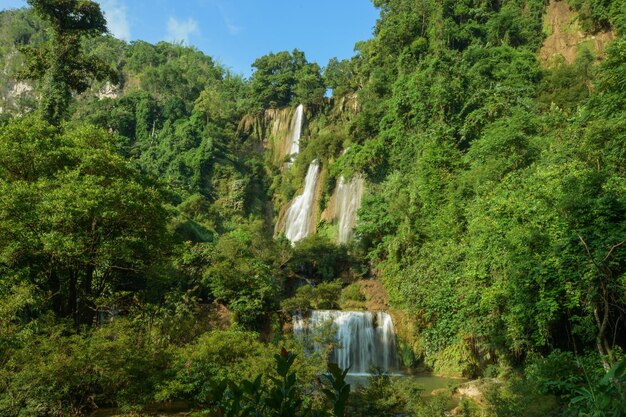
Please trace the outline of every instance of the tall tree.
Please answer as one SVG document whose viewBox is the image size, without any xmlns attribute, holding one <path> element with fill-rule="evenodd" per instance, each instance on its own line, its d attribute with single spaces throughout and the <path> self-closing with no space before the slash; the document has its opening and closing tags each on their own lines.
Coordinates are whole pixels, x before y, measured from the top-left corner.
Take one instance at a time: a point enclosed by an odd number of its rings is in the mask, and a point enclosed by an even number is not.
<svg viewBox="0 0 626 417">
<path fill-rule="evenodd" d="M 101 59 L 84 53 L 81 47 L 82 38 L 99 36 L 107 33 L 106 21 L 98 4 L 88 0 L 28 0 L 35 13 L 50 24 L 50 36 L 47 44 L 44 48 L 24 47 L 20 49 L 26 58 L 26 65 L 19 75 L 21 79 L 41 80 L 42 84 L 42 96 L 40 104 L 40 111 L 44 119 L 53 124 L 59 124 L 66 113 L 73 93 L 81 93 L 87 89 L 92 79 L 102 80 L 114 78 L 114 73 Z"/>
</svg>

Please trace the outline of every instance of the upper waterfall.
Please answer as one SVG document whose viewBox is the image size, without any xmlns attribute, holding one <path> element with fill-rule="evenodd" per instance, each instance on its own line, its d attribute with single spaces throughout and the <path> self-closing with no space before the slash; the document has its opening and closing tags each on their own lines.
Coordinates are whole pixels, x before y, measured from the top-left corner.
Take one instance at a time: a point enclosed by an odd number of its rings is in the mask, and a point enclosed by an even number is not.
<svg viewBox="0 0 626 417">
<path fill-rule="evenodd" d="M 289 164 L 293 163 L 294 160 L 300 150 L 300 141 L 302 129 L 303 122 L 304 108 L 301 103 L 296 109 L 291 125 L 290 146 L 289 150 L 290 160 Z"/>
<path fill-rule="evenodd" d="M 325 323 L 332 322 L 336 336 L 337 345 L 331 354 L 331 361 L 336 363 L 343 369 L 350 369 L 349 374 L 368 374 L 372 366 L 387 372 L 399 371 L 399 366 L 393 322 L 389 314 L 382 312 L 347 311 L 313 310 L 309 319 L 305 319 L 301 316 L 294 316 L 293 322 L 295 335 L 301 337 L 323 327 Z M 320 350 L 322 346 L 315 346 L 315 349 Z"/>
<path fill-rule="evenodd" d="M 319 161 L 316 158 L 309 166 L 305 181 L 305 185 L 303 193 L 295 198 L 292 203 L 287 212 L 285 224 L 285 235 L 292 243 L 292 244 L 308 236 L 311 232 L 314 212 L 315 192 L 319 175 L 320 167 Z"/>
<path fill-rule="evenodd" d="M 338 243 L 346 243 L 351 239 L 357 219 L 357 212 L 361 205 L 361 201 L 364 187 L 364 179 L 360 176 L 355 176 L 347 183 L 342 175 L 338 182 L 336 193 L 336 211 L 335 216 L 338 220 Z"/>
</svg>

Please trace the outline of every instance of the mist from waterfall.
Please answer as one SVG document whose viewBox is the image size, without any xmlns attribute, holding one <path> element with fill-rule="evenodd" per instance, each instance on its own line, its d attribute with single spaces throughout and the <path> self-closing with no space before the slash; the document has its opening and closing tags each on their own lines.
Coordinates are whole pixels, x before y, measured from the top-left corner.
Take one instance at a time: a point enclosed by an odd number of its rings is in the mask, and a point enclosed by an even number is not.
<svg viewBox="0 0 626 417">
<path fill-rule="evenodd" d="M 343 244 L 347 243 L 353 237 L 353 230 L 357 221 L 357 212 L 360 207 L 364 188 L 364 179 L 360 176 L 355 176 L 347 183 L 342 175 L 337 185 L 336 198 L 336 210 L 335 215 L 338 220 L 338 243 Z"/>
<path fill-rule="evenodd" d="M 320 310 L 313 310 L 309 319 L 296 315 L 293 319 L 294 334 L 301 339 L 322 329 L 331 321 L 336 337 L 337 345 L 332 351 L 330 361 L 336 363 L 343 369 L 350 368 L 349 375 L 367 375 L 372 367 L 376 367 L 390 373 L 399 371 L 399 363 L 396 345 L 396 338 L 393 323 L 390 315 L 384 312 L 348 311 Z M 313 348 L 319 352 L 324 347 L 317 345 Z"/>
<path fill-rule="evenodd" d="M 298 241 L 306 237 L 311 233 L 314 213 L 315 193 L 319 176 L 320 166 L 319 162 L 316 158 L 309 166 L 305 180 L 305 186 L 302 194 L 295 197 L 286 214 L 285 229 L 285 236 L 294 244 Z"/>
</svg>

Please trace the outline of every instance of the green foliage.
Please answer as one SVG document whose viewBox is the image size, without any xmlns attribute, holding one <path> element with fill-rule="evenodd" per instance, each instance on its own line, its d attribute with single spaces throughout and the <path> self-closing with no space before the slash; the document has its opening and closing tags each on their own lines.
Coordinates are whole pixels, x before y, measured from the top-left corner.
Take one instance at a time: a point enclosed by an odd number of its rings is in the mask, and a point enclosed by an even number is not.
<svg viewBox="0 0 626 417">
<path fill-rule="evenodd" d="M 579 55 L 574 65 L 570 65 L 562 64 L 548 71 L 543 80 L 542 79 L 541 93 L 537 100 L 548 108 L 553 105 L 559 106 L 559 108 L 572 111 L 572 106 L 578 106 L 586 100 L 589 96 L 591 86 L 592 72 L 592 66 L 594 58 L 590 51 L 583 49 Z"/>
<path fill-rule="evenodd" d="M 581 388 L 576 391 L 577 395 L 571 399 L 571 406 L 576 415 L 581 416 L 622 416 L 626 415 L 626 358 L 618 362 L 598 381 L 592 381 L 588 388 Z"/>
<path fill-rule="evenodd" d="M 369 416 L 392 417 L 403 412 L 406 408 L 406 403 L 407 399 L 403 397 L 401 392 L 393 385 L 389 375 L 380 370 L 375 370 L 375 373 L 369 377 L 366 384 L 358 387 L 350 403 L 352 409 L 350 414 L 354 416 L 364 417 Z"/>
<path fill-rule="evenodd" d="M 165 226 L 166 214 L 162 206 L 162 193 L 117 153 L 117 139 L 101 130 L 85 126 L 59 134 L 52 127 L 31 118 L 10 123 L 0 134 L 0 156 L 3 168 L 0 177 L 0 188 L 6 197 L 0 203 L 0 251 L 4 273 L 22 275 L 27 282 L 50 294 L 54 310 L 64 316 L 71 317 L 78 323 L 90 323 L 99 298 L 142 285 L 142 274 L 147 273 L 156 266 L 153 261 L 156 254 L 164 254 L 167 249 Z"/>
<path fill-rule="evenodd" d="M 324 70 L 323 75 L 326 86 L 332 90 L 333 97 L 337 98 L 341 98 L 351 93 L 355 93 L 358 87 L 356 83 L 356 74 L 354 62 L 349 60 L 344 60 L 340 61 L 336 58 L 331 58 Z"/>
<path fill-rule="evenodd" d="M 568 3 L 579 13 L 582 24 L 583 30 L 589 33 L 594 33 L 614 27 L 620 30 L 623 35 L 626 26 L 626 22 L 624 10 L 625 3 L 621 0 L 614 1 L 598 0 L 583 1 L 579 0 L 569 0 Z"/>
<path fill-rule="evenodd" d="M 295 246 L 293 256 L 289 265 L 291 270 L 295 274 L 318 280 L 330 280 L 341 277 L 341 275 L 349 270 L 351 260 L 345 247 L 339 247 L 325 237 L 314 235 L 298 242 Z"/>
<path fill-rule="evenodd" d="M 258 111 L 268 108 L 282 107 L 292 104 L 320 105 L 323 98 L 325 90 L 320 68 L 317 64 L 307 62 L 304 53 L 296 49 L 291 53 L 286 51 L 269 54 L 257 59 L 252 65 L 255 69 L 250 81 L 251 97 L 254 109 Z"/>
<path fill-rule="evenodd" d="M 324 375 L 326 386 L 322 391 L 332 408 L 332 413 L 327 413 L 323 410 L 312 410 L 301 390 L 296 372 L 291 370 L 297 355 L 282 348 L 281 353 L 274 355 L 275 365 L 274 375 L 268 375 L 269 384 L 263 384 L 263 375 L 259 375 L 254 381 L 246 380 L 240 377 L 215 386 L 213 391 L 214 405 L 209 412 L 209 416 L 254 416 L 261 415 L 265 416 L 288 417 L 308 416 L 319 417 L 326 416 L 343 417 L 351 386 L 345 383 L 345 377 L 348 371 L 343 371 L 332 363 L 328 365 L 328 374 Z"/>
<path fill-rule="evenodd" d="M 613 348 L 624 343 L 620 338 L 609 340 L 608 330 L 619 333 L 625 328 L 618 317 L 626 299 L 618 284 L 624 273 L 622 242 L 626 236 L 623 223 L 624 197 L 612 184 L 623 184 L 624 172 L 615 155 L 623 155 L 622 134 L 610 126 L 622 126 L 624 93 L 620 81 L 624 65 L 621 37 L 612 44 L 603 63 L 593 67 L 594 57 L 583 51 L 575 64 L 542 71 L 535 55 L 544 38 L 541 30 L 544 2 L 537 1 L 477 2 L 446 2 L 389 0 L 374 3 L 382 9 L 375 39 L 359 45 L 359 70 L 367 80 L 359 92 L 362 109 L 349 128 L 357 143 L 338 162 L 356 171 L 363 171 L 374 184 L 364 201 L 357 230 L 363 245 L 379 271 L 393 305 L 407 310 L 414 319 L 420 347 L 431 365 L 440 371 L 478 374 L 495 362 L 520 365 L 528 352 L 557 348 L 572 349 L 572 343 L 588 348 L 597 347 L 608 363 L 614 360 Z M 623 12 L 613 10 L 615 19 Z"/>
<path fill-rule="evenodd" d="M 601 376 L 601 372 L 597 365 L 599 361 L 597 355 L 589 355 L 577 357 L 572 353 L 555 350 L 544 358 L 539 358 L 529 363 L 525 372 L 529 380 L 544 394 L 552 394 L 566 398 L 572 395 L 578 387 L 585 384 L 590 379 L 599 379 Z"/>
<path fill-rule="evenodd" d="M 43 93 L 39 108 L 43 117 L 52 124 L 59 124 L 62 118 L 65 117 L 70 103 L 72 92 L 81 93 L 87 89 L 92 78 L 102 80 L 113 77 L 112 71 L 100 58 L 83 53 L 80 39 L 98 36 L 107 32 L 106 21 L 97 3 L 84 0 L 28 0 L 37 16 L 51 24 L 52 35 L 45 48 L 22 47 L 21 51 L 26 57 L 25 67 L 20 75 L 21 79 L 41 80 L 43 84 Z"/>
<path fill-rule="evenodd" d="M 282 308 L 287 311 L 292 312 L 298 311 L 302 312 L 311 309 L 337 309 L 339 306 L 339 301 L 342 285 L 340 281 L 337 280 L 333 281 L 320 283 L 314 286 L 310 285 L 305 285 L 298 288 L 294 296 L 285 300 L 281 304 Z"/>
<path fill-rule="evenodd" d="M 182 399 L 189 399 L 198 404 L 208 404 L 214 399 L 213 394 L 214 388 L 226 380 L 241 380 L 254 377 L 258 374 L 267 372 L 271 366 L 271 356 L 269 348 L 259 341 L 257 334 L 236 330 L 214 331 L 201 335 L 198 339 L 179 350 L 176 354 L 170 371 L 173 375 L 161 385 L 156 396 L 157 400 Z"/>
<path fill-rule="evenodd" d="M 343 309 L 348 310 L 352 310 L 365 309 L 366 295 L 362 292 L 361 287 L 358 283 L 352 283 L 344 288 L 341 293 L 340 300 L 340 304 Z"/>
<path fill-rule="evenodd" d="M 542 396 L 537 393 L 534 386 L 522 380 L 514 379 L 505 383 L 494 383 L 487 385 L 484 394 L 486 406 L 486 416 L 502 417 L 533 416 L 537 417 L 551 415 L 558 415 L 559 409 L 553 398 L 548 396 Z"/>
<path fill-rule="evenodd" d="M 146 343 L 145 334 L 125 320 L 119 320 L 110 325 L 86 334 L 76 334 L 64 325 L 50 325 L 43 322 L 38 326 L 43 328 L 22 341 L 19 350 L 14 350 L 0 371 L 0 413 L 4 416 L 26 416 L 79 415 L 95 406 L 139 404 L 148 401 L 157 381 L 161 379 L 169 355 Z"/>
<path fill-rule="evenodd" d="M 352 60 L 331 60 L 323 72 L 299 50 L 260 57 L 250 80 L 230 74 L 198 50 L 168 43 L 123 42 L 102 36 L 107 29 L 98 5 L 87 0 L 32 1 L 36 11 L 0 12 L 0 54 L 7 70 L 0 75 L 0 93 L 6 96 L 12 87 L 11 71 L 35 80 L 33 93 L 6 103 L 0 134 L 0 415 L 76 415 L 95 407 L 140 405 L 155 400 L 188 399 L 231 415 L 305 415 L 328 400 L 336 415 L 343 414 L 347 392 L 344 372 L 332 367 L 323 391 L 311 380 L 316 367 L 298 364 L 290 354 L 278 355 L 272 372 L 270 351 L 253 332 L 216 331 L 205 315 L 209 303 L 217 304 L 241 326 L 263 330 L 263 337 L 280 339 L 277 306 L 293 311 L 312 308 L 363 307 L 363 296 L 356 286 L 340 287 L 366 269 L 383 280 L 392 307 L 404 310 L 415 338 L 402 352 L 406 358 L 421 358 L 437 371 L 477 376 L 525 367 L 526 381 L 513 381 L 487 392 L 484 415 L 547 415 L 554 396 L 580 415 L 607 415 L 623 403 L 623 363 L 604 374 L 618 359 L 625 343 L 626 212 L 625 17 L 623 1 L 571 1 L 588 32 L 614 28 L 616 36 L 602 60 L 583 50 L 575 63 L 542 70 L 536 55 L 542 41 L 543 0 L 480 1 L 375 0 L 381 13 L 372 39 L 358 43 Z M 338 175 L 364 174 L 369 182 L 353 245 L 338 247 L 323 236 L 311 236 L 292 247 L 283 239 L 273 240 L 268 213 L 273 187 L 289 198 L 298 186 L 259 153 L 268 123 L 263 110 L 306 103 L 309 137 L 289 176 L 300 179 L 309 160 L 320 158 L 328 175 L 323 192 L 329 194 Z M 440 416 L 450 408 L 443 396 L 421 401 L 414 388 L 399 387 L 382 373 L 358 392 L 350 410 L 357 415 L 389 415 L 406 412 L 422 416 Z M 39 106 L 53 126 L 29 116 L 11 119 L 11 114 L 26 113 L 36 95 L 44 97 Z M 116 86 L 114 98 L 96 99 L 106 77 Z M 283 303 L 298 279 L 310 281 Z M 596 354 L 574 355 L 572 351 L 598 350 Z M 336 100 L 323 99 L 327 86 Z M 15 46 L 26 53 L 12 59 Z"/>
<path fill-rule="evenodd" d="M 336 364 L 330 362 L 328 365 L 328 372 L 322 376 L 326 381 L 328 387 L 322 389 L 323 394 L 332 406 L 332 417 L 340 417 L 344 415 L 350 392 L 350 385 L 346 383 L 346 376 L 349 369 L 343 370 Z"/>
<path fill-rule="evenodd" d="M 243 324 L 251 324 L 270 307 L 276 303 L 280 282 L 274 271 L 274 264 L 277 260 L 273 251 L 273 244 L 263 235 L 252 234 L 252 230 L 238 230 L 221 235 L 214 248 L 210 264 L 204 273 L 203 282 L 217 301 L 225 303 L 236 316 L 236 320 Z"/>
</svg>

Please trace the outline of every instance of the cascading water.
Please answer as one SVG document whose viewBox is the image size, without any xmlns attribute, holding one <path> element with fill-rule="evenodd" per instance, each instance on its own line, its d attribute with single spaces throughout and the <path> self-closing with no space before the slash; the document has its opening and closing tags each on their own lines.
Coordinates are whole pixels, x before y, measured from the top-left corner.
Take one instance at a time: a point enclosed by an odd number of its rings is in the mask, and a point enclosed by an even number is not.
<svg viewBox="0 0 626 417">
<path fill-rule="evenodd" d="M 290 144 L 289 155 L 291 155 L 288 165 L 292 164 L 300 150 L 300 141 L 303 121 L 304 109 L 301 103 L 296 109 L 292 122 L 291 129 Z"/>
<path fill-rule="evenodd" d="M 295 198 L 292 203 L 287 212 L 285 224 L 285 235 L 293 244 L 309 235 L 311 231 L 314 211 L 315 192 L 319 175 L 320 167 L 318 160 L 314 160 L 309 166 L 305 180 L 305 185 L 303 193 Z"/>
<path fill-rule="evenodd" d="M 355 176 L 347 183 L 342 175 L 337 186 L 336 197 L 336 211 L 335 215 L 338 220 L 338 243 L 347 243 L 353 235 L 353 230 L 357 220 L 357 212 L 361 205 L 361 201 L 364 187 L 364 179 L 360 176 Z"/>
<path fill-rule="evenodd" d="M 333 350 L 330 360 L 336 363 L 343 369 L 350 368 L 349 375 L 363 375 L 368 374 L 372 366 L 379 368 L 387 372 L 394 372 L 399 370 L 399 364 L 396 347 L 395 334 L 392 319 L 387 313 L 381 312 L 376 313 L 366 312 L 319 310 L 314 310 L 308 319 L 295 315 L 293 319 L 294 332 L 297 337 L 303 338 L 319 329 L 323 329 L 325 324 L 331 322 L 336 331 L 337 346 Z M 322 346 L 314 346 L 317 351 L 321 350 Z"/>
</svg>

